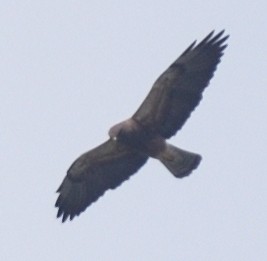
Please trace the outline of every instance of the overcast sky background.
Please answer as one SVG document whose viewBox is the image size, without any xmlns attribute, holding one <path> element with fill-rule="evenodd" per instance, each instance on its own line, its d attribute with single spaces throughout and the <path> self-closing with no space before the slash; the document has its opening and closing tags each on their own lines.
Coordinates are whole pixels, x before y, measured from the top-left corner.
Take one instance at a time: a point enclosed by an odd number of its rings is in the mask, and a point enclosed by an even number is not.
<svg viewBox="0 0 267 261">
<path fill-rule="evenodd" d="M 1 173 L 0 192 L 0 260 L 80 260 L 152 261 L 195 260 L 267 260 L 267 175 L 266 171 L 267 57 L 267 34 L 266 1 L 197 1 L 191 0 L 95 1 L 15 1 L 9 0 L 0 2 L 0 89 L 0 146 Z M 203 161 L 190 177 L 180 180 L 174 178 L 157 160 L 151 160 L 138 173 L 116 190 L 109 192 L 73 221 L 63 224 L 55 218 L 56 212 L 54 205 L 57 196 L 55 192 L 70 165 L 79 155 L 106 140 L 109 127 L 133 114 L 142 101 L 156 79 L 184 50 L 195 39 L 201 40 L 213 29 L 219 31 L 225 28 L 230 35 L 229 45 L 214 77 L 205 93 L 202 102 L 185 126 L 170 142 L 184 149 L 199 153 L 203 156 Z"/>
</svg>

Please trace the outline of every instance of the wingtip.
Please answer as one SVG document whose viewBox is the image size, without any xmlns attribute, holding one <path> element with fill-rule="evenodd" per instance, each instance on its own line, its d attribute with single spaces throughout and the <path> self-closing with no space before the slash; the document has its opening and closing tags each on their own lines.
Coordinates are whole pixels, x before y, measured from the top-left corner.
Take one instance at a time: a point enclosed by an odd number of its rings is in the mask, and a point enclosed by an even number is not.
<svg viewBox="0 0 267 261">
<path fill-rule="evenodd" d="M 221 36 L 227 31 L 224 29 L 223 29 L 217 34 Z M 227 40 L 230 36 L 230 34 L 228 34 L 224 37 L 228 37 L 226 38 Z"/>
<path fill-rule="evenodd" d="M 66 212 L 64 212 L 60 209 L 59 209 L 57 214 L 57 218 L 61 219 L 61 223 L 65 223 L 69 218 L 69 221 L 71 221 L 75 218 L 76 214 L 70 214 Z"/>
<path fill-rule="evenodd" d="M 224 37 L 225 29 L 224 29 L 219 32 L 220 33 L 214 34 L 216 30 L 212 30 L 195 48 L 203 48 L 208 45 L 211 46 L 215 46 L 221 50 L 219 51 L 223 51 L 227 46 L 227 44 L 221 45 L 231 36 L 229 35 L 225 35 Z"/>
<path fill-rule="evenodd" d="M 189 45 L 189 47 L 180 55 L 183 56 L 185 55 L 194 48 L 197 41 L 196 39 L 194 42 L 193 40 L 193 43 Z"/>
<path fill-rule="evenodd" d="M 213 30 L 201 41 L 200 45 L 202 43 L 204 43 L 210 40 L 210 37 L 211 39 L 214 34 L 215 30 Z"/>
<path fill-rule="evenodd" d="M 63 223 L 65 223 L 65 222 L 68 218 L 70 216 L 69 213 L 65 212 L 60 208 L 59 207 L 57 214 L 57 216 L 56 217 L 62 220 L 60 221 Z"/>
<path fill-rule="evenodd" d="M 221 30 L 220 32 L 215 35 L 215 30 L 213 29 L 205 38 L 196 45 L 197 41 L 196 39 L 189 47 L 180 55 L 183 56 L 185 55 L 194 48 L 200 48 L 206 45 L 206 44 L 210 44 L 212 45 L 217 44 L 215 45 L 220 45 L 228 39 L 230 35 L 227 35 L 220 39 L 220 37 L 222 37 L 225 32 L 225 29 Z M 228 45 L 224 45 L 220 47 L 223 49 L 222 50 L 226 48 L 227 46 Z"/>
<path fill-rule="evenodd" d="M 62 223 L 63 223 L 68 219 L 69 215 L 69 214 L 65 212 L 63 215 L 62 219 Z"/>
</svg>

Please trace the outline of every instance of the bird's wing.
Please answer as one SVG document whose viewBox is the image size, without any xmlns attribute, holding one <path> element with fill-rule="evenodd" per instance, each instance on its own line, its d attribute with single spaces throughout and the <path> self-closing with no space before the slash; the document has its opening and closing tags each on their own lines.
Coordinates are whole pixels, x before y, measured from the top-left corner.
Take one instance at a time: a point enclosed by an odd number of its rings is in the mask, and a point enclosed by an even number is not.
<svg viewBox="0 0 267 261">
<path fill-rule="evenodd" d="M 201 99 L 203 90 L 208 86 L 210 80 L 213 76 L 224 50 L 227 46 L 225 42 L 229 36 L 223 36 L 223 31 L 214 36 L 212 32 L 195 47 L 196 42 L 192 43 L 174 63 L 157 79 L 148 95 L 132 118 L 136 120 L 144 126 L 166 138 L 170 138 L 181 128 Z"/>
<path fill-rule="evenodd" d="M 115 140 L 110 139 L 94 149 L 80 156 L 71 166 L 58 190 L 59 195 L 55 205 L 58 209 L 57 218 L 62 216 L 62 221 L 63 223 L 69 216 L 71 220 L 77 215 L 84 211 L 87 207 L 105 193 L 106 190 L 118 187 L 122 182 L 126 180 L 138 170 L 147 161 L 148 157 L 121 144 Z"/>
</svg>

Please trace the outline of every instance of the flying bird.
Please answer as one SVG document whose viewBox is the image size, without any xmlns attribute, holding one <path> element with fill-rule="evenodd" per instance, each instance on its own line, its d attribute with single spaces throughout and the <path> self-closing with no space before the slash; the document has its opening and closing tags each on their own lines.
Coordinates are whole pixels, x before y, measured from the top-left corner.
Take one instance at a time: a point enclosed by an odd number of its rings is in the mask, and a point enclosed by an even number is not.
<svg viewBox="0 0 267 261">
<path fill-rule="evenodd" d="M 164 164 L 169 171 L 177 178 L 182 178 L 189 175 L 200 164 L 201 156 L 195 153 L 183 150 L 170 144 L 166 140 L 173 136 L 182 127 L 202 98 L 202 93 L 212 77 L 227 45 L 225 43 L 229 35 L 225 36 L 223 31 L 215 35 L 213 31 L 197 44 L 195 40 L 170 66 L 156 81 L 144 101 L 132 117 L 112 127 L 109 131 L 109 139 L 104 143 L 80 156 L 70 167 L 65 178 L 57 191 L 59 195 L 55 205 L 58 209 L 57 217 L 62 217 L 62 223 L 69 219 L 71 220 L 82 212 L 109 189 L 114 189 L 128 179 L 142 167 L 150 157 L 157 159 Z"/>
</svg>

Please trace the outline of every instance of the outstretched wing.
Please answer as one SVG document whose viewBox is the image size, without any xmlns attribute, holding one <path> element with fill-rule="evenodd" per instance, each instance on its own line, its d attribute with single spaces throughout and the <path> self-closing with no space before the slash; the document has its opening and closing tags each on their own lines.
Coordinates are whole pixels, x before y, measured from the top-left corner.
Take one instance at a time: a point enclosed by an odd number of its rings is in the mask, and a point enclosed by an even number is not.
<svg viewBox="0 0 267 261">
<path fill-rule="evenodd" d="M 57 217 L 61 217 L 63 214 L 62 221 L 63 223 L 69 216 L 71 220 L 77 215 L 84 211 L 87 207 L 105 193 L 106 190 L 118 187 L 122 182 L 126 180 L 138 170 L 147 161 L 148 157 L 135 151 L 112 139 L 111 139 L 94 149 L 80 156 L 71 166 L 58 190 L 59 196 L 54 206 L 59 207 Z"/>
<path fill-rule="evenodd" d="M 199 44 L 195 46 L 196 42 L 192 43 L 176 61 L 157 79 L 148 95 L 137 111 L 132 117 L 139 122 L 145 127 L 159 134 L 163 137 L 168 138 L 172 136 L 181 128 L 201 99 L 203 90 L 208 86 L 210 80 L 213 76 L 224 50 L 227 46 L 225 42 L 229 36 L 223 36 L 224 31 L 214 36 L 212 32 L 203 40 Z"/>
</svg>

